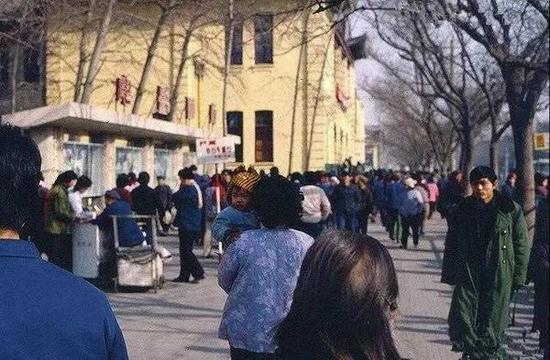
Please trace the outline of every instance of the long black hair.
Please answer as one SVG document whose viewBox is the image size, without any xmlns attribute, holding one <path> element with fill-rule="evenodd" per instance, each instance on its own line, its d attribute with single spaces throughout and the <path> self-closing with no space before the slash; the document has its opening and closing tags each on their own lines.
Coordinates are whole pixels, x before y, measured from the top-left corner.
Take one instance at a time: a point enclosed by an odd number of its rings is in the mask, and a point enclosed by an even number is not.
<svg viewBox="0 0 550 360">
<path fill-rule="evenodd" d="M 329 231 L 322 234 L 311 247 L 306 255 L 302 265 L 290 312 L 278 327 L 276 337 L 279 348 L 277 352 L 277 359 L 286 360 L 296 359 L 311 360 L 323 359 L 330 360 L 401 360 L 392 337 L 391 322 L 397 308 L 398 286 L 396 274 L 393 262 L 386 248 L 372 237 L 349 232 Z"/>
<path fill-rule="evenodd" d="M 252 205 L 261 223 L 268 228 L 274 228 L 278 226 L 293 226 L 299 219 L 302 212 L 302 206 L 303 196 L 295 185 L 285 178 L 279 175 L 273 175 L 271 176 L 262 178 L 256 185 L 252 194 Z"/>
</svg>

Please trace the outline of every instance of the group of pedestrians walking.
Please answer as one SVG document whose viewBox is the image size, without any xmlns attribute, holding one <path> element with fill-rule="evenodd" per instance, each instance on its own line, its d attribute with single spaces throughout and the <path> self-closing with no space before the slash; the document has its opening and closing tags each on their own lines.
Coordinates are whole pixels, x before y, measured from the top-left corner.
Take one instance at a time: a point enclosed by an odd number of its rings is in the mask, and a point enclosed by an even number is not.
<svg viewBox="0 0 550 360">
<path fill-rule="evenodd" d="M 542 181 L 537 192 L 537 219 L 532 252 L 522 208 L 500 188 L 496 174 L 488 167 L 478 166 L 469 173 L 467 183 L 459 171 L 438 180 L 435 174 L 377 171 L 365 174 L 342 173 L 337 176 L 320 172 L 281 176 L 275 167 L 267 175 L 242 167 L 205 179 L 193 166 L 179 171 L 180 185 L 174 193 L 162 183 L 152 190 L 149 173 L 117 176 L 117 187 L 105 193 L 106 210 L 92 222 L 104 227 L 113 226 L 108 216 L 131 212 L 162 215 L 168 231 L 173 205 L 180 243 L 180 273 L 176 281 L 198 283 L 205 273 L 192 248 L 202 240 L 205 257 L 210 255 L 214 243 L 220 251 L 218 282 L 228 294 L 218 334 L 228 341 L 232 359 L 334 360 L 341 359 L 401 359 L 391 332 L 397 317 L 399 289 L 395 268 L 386 246 L 366 234 L 371 216 L 378 213 L 389 234 L 405 248 L 411 231 L 414 245 L 418 244 L 425 220 L 437 210 L 448 222 L 441 281 L 454 286 L 449 316 L 449 334 L 455 350 L 463 352 L 463 359 L 507 359 L 502 346 L 512 294 L 531 280 L 535 282 L 535 327 L 540 333 L 541 346 L 548 359 L 548 183 Z M 28 234 L 38 247 L 47 245 L 51 262 L 69 270 L 70 229 L 75 222 L 87 221 L 88 214 L 82 198 L 92 181 L 69 171 L 61 173 L 50 190 L 40 183 L 40 155 L 35 143 L 15 128 L 0 124 L 0 269 L 0 284 L 4 300 L 0 306 L 0 333 L 5 334 L 0 353 L 7 358 L 40 358 L 44 353 L 53 358 L 85 358 L 96 352 L 100 358 L 128 359 L 124 338 L 105 296 L 93 287 L 41 259 L 35 245 L 20 238 Z M 128 224 L 128 239 L 148 242 L 135 223 Z M 466 197 L 468 185 L 473 193 Z"/>
</svg>

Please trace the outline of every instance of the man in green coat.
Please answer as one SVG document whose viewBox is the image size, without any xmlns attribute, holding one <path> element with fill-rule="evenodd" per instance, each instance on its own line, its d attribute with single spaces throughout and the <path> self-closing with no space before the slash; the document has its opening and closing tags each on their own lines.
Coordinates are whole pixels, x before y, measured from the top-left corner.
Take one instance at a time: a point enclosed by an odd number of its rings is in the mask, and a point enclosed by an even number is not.
<svg viewBox="0 0 550 360">
<path fill-rule="evenodd" d="M 530 250 L 527 227 L 521 207 L 509 198 L 495 190 L 498 178 L 492 169 L 484 166 L 479 166 L 471 171 L 469 180 L 472 186 L 473 194 L 465 199 L 456 209 L 450 218 L 449 230 L 446 241 L 443 265 L 442 282 L 455 286 L 449 316 L 451 341 L 462 341 L 464 348 L 463 359 L 477 359 L 490 360 L 507 358 L 501 346 L 504 336 L 504 332 L 509 323 L 509 308 L 512 292 L 522 286 L 525 282 Z"/>
</svg>

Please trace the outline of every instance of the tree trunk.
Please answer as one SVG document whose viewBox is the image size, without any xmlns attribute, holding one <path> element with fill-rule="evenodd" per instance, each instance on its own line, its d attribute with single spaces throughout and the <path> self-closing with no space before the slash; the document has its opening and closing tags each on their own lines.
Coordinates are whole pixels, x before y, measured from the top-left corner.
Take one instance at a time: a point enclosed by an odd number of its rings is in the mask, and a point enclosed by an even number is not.
<svg viewBox="0 0 550 360">
<path fill-rule="evenodd" d="M 525 118 L 525 114 L 511 110 L 513 135 L 515 150 L 516 168 L 519 176 L 516 184 L 517 188 L 518 200 L 522 206 L 527 221 L 529 232 L 529 239 L 533 240 L 536 207 L 535 202 L 535 188 L 533 158 L 533 134 L 532 123 Z"/>
<path fill-rule="evenodd" d="M 490 155 L 490 166 L 495 172 L 498 176 L 499 169 L 498 156 L 498 140 L 493 137 L 492 137 L 490 141 L 489 151 Z"/>
<path fill-rule="evenodd" d="M 93 84 L 99 68 L 100 60 L 106 39 L 110 23 L 112 16 L 113 8 L 117 0 L 109 0 L 103 19 L 101 26 L 99 30 L 93 52 L 91 56 L 90 62 L 82 94 L 81 102 L 87 105 L 90 101 L 91 95 L 93 91 Z"/>
<path fill-rule="evenodd" d="M 227 92 L 229 72 L 231 64 L 231 56 L 233 44 L 234 26 L 234 14 L 233 12 L 234 8 L 233 0 L 228 0 L 228 20 L 229 30 L 227 34 L 228 37 L 226 41 L 225 62 L 224 67 L 223 80 L 222 103 L 222 122 L 223 136 L 227 135 L 227 121 L 226 117 L 227 98 Z"/>
<path fill-rule="evenodd" d="M 147 54 L 139 84 L 136 90 L 136 94 L 132 110 L 132 114 L 138 114 L 144 91 L 145 86 L 153 64 L 153 60 L 157 49 L 161 33 L 164 26 L 174 5 L 175 1 L 171 0 L 166 7 L 161 7 L 161 13 L 157 23 L 153 37 L 150 44 L 148 48 Z"/>
<path fill-rule="evenodd" d="M 462 129 L 463 135 L 463 140 L 461 144 L 460 171 L 461 170 L 466 178 L 473 166 L 473 160 L 474 140 L 470 129 L 466 127 Z"/>
<path fill-rule="evenodd" d="M 296 133 L 295 128 L 296 119 L 298 108 L 298 100 L 300 79 L 300 75 L 303 70 L 303 64 L 305 61 L 305 52 L 307 40 L 308 38 L 307 29 L 309 18 L 309 12 L 305 12 L 303 26 L 301 41 L 302 41 L 299 54 L 298 63 L 296 71 L 292 113 L 291 122 L 290 134 L 289 159 L 288 169 L 287 173 L 290 174 L 292 171 L 292 162 L 294 154 L 294 149 L 295 137 Z M 304 107 L 307 107 L 306 104 L 303 104 Z M 307 84 L 303 85 L 307 87 Z"/>
<path fill-rule="evenodd" d="M 16 105 L 17 107 L 17 101 L 18 79 L 17 80 L 18 75 L 19 61 L 20 45 L 16 44 L 15 46 L 12 64 L 11 65 L 11 80 L 10 78 L 11 86 L 11 103 L 10 105 L 11 113 L 15 113 L 17 110 Z"/>
<path fill-rule="evenodd" d="M 90 25 L 92 21 L 93 13 L 93 9 L 95 4 L 95 0 L 90 0 L 89 6 L 86 17 L 86 21 L 82 29 L 82 34 L 80 42 L 79 51 L 79 61 L 75 84 L 73 100 L 76 102 L 80 102 L 81 98 L 83 77 L 88 55 L 87 52 L 87 45 L 90 33 Z"/>
<path fill-rule="evenodd" d="M 186 63 L 188 59 L 188 49 L 191 37 L 192 31 L 192 24 L 186 32 L 183 43 L 181 53 L 181 59 L 179 64 L 173 91 L 170 98 L 170 110 L 167 117 L 167 121 L 174 121 L 174 119 L 177 109 L 176 110 L 179 94 L 179 88 L 180 88 Z"/>
</svg>

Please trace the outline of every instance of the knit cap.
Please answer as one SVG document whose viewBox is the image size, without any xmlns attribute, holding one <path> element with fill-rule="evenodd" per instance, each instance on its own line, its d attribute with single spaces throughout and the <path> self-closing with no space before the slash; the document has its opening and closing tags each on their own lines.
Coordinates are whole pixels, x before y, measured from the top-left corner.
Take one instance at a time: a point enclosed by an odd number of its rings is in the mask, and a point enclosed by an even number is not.
<svg viewBox="0 0 550 360">
<path fill-rule="evenodd" d="M 249 192 L 252 192 L 256 184 L 260 179 L 259 174 L 254 170 L 248 170 L 248 171 L 238 173 L 238 174 L 234 175 L 231 181 L 231 185 L 240 187 Z"/>
</svg>

